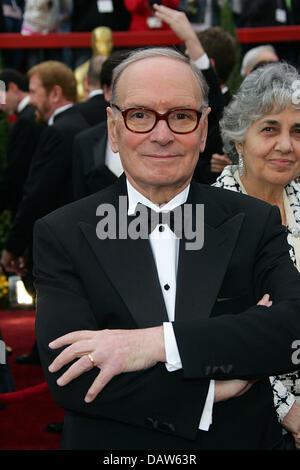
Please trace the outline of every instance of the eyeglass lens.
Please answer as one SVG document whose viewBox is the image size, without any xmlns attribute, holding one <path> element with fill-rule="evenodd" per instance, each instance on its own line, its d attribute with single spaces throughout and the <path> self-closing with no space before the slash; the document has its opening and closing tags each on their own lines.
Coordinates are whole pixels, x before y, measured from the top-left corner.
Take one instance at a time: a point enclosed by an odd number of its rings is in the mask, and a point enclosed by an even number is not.
<svg viewBox="0 0 300 470">
<path fill-rule="evenodd" d="M 167 115 L 167 121 L 169 126 L 172 131 L 181 133 L 193 131 L 196 127 L 198 122 L 198 118 L 196 110 L 182 109 L 177 109 L 173 111 L 170 111 Z M 146 132 L 151 130 L 154 126 L 159 117 L 154 111 L 145 109 L 129 109 L 126 114 L 126 123 L 129 129 L 133 131 L 140 132 Z"/>
</svg>

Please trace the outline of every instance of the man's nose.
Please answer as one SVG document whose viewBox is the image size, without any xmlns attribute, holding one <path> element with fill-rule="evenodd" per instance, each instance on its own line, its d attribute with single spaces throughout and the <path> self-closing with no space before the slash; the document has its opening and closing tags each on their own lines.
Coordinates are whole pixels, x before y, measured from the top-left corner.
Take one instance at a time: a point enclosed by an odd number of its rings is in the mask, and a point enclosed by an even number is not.
<svg viewBox="0 0 300 470">
<path fill-rule="evenodd" d="M 150 140 L 154 142 L 158 142 L 161 145 L 166 145 L 174 141 L 174 134 L 169 127 L 166 121 L 164 120 L 158 120 L 154 128 L 150 133 Z"/>
<path fill-rule="evenodd" d="M 289 132 L 283 132 L 278 135 L 278 138 L 275 146 L 275 150 L 277 150 L 281 152 L 286 154 L 292 152 L 292 150 L 293 150 L 291 137 Z"/>
</svg>

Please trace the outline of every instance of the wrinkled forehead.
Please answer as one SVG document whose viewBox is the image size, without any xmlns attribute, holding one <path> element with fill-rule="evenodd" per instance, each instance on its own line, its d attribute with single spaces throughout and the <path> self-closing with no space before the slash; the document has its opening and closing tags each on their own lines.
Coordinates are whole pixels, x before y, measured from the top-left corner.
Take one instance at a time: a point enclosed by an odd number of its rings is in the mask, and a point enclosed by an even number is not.
<svg viewBox="0 0 300 470">
<path fill-rule="evenodd" d="M 174 101 L 174 106 L 183 106 L 186 100 L 186 105 L 201 106 L 202 100 L 202 94 L 200 84 L 189 64 L 173 58 L 165 57 L 152 57 L 142 59 L 130 64 L 124 69 L 119 78 L 116 88 L 116 92 L 119 102 L 122 106 L 136 100 L 147 99 L 160 101 L 164 100 L 169 102 Z M 177 102 L 178 100 L 183 102 Z"/>
</svg>

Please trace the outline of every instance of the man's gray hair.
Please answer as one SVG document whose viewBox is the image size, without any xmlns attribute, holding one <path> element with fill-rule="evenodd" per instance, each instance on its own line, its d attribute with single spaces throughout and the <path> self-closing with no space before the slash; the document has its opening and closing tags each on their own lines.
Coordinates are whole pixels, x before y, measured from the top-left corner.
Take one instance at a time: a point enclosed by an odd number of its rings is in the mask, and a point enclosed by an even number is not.
<svg viewBox="0 0 300 470">
<path fill-rule="evenodd" d="M 247 76 L 246 75 L 247 70 L 250 66 L 251 70 L 253 66 L 258 62 L 258 58 L 261 53 L 261 52 L 266 50 L 271 52 L 277 55 L 277 54 L 273 46 L 267 44 L 250 49 L 245 55 L 242 62 L 240 74 L 243 77 Z"/>
<path fill-rule="evenodd" d="M 181 53 L 172 48 L 162 47 L 157 47 L 153 48 L 139 49 L 134 51 L 114 69 L 114 79 L 112 89 L 111 103 L 117 104 L 117 85 L 121 75 L 126 68 L 130 65 L 138 61 L 149 58 L 159 57 L 163 57 L 175 59 L 183 62 L 190 65 L 191 69 L 195 76 L 198 81 L 202 94 L 203 108 L 207 108 L 208 104 L 208 94 L 209 88 L 205 79 L 200 69 L 197 68 L 194 64 L 190 62 L 188 58 Z"/>
<path fill-rule="evenodd" d="M 220 122 L 220 126 L 224 147 L 224 151 L 235 163 L 237 155 L 235 144 L 244 142 L 248 130 L 251 124 L 265 115 L 281 112 L 288 107 L 293 106 L 299 102 L 294 100 L 296 91 L 295 90 L 300 83 L 300 76 L 295 67 L 284 62 L 275 62 L 277 63 L 268 64 L 257 69 L 249 74 L 242 83 L 236 95 L 234 95 L 230 103 L 224 110 L 223 116 Z"/>
</svg>

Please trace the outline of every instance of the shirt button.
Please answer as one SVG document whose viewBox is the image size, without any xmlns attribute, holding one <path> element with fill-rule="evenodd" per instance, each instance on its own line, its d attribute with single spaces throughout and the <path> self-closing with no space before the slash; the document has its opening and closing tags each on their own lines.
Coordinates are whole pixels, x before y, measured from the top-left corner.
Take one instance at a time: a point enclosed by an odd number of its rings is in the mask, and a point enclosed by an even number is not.
<svg viewBox="0 0 300 470">
<path fill-rule="evenodd" d="M 171 287 L 167 284 L 165 284 L 164 287 L 164 289 L 168 291 L 170 288 Z"/>
<path fill-rule="evenodd" d="M 165 230 L 164 226 L 162 225 L 159 226 L 159 231 L 162 232 Z"/>
</svg>

